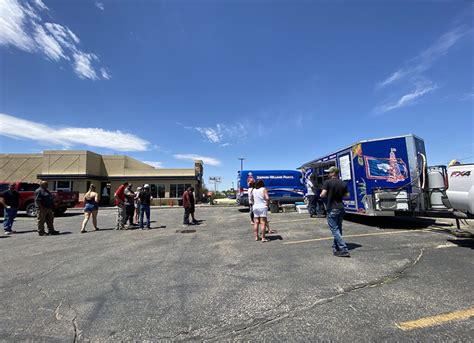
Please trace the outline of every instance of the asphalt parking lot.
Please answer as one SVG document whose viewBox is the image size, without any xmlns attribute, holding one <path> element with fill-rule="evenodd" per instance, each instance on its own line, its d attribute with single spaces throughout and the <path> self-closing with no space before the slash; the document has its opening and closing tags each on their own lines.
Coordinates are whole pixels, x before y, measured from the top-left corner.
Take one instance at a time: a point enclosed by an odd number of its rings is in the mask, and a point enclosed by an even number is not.
<svg viewBox="0 0 474 343">
<path fill-rule="evenodd" d="M 62 235 L 41 237 L 35 233 L 35 219 L 19 217 L 14 227 L 19 233 L 0 239 L 0 340 L 87 341 L 175 341 L 179 340 L 246 341 L 471 341 L 474 336 L 474 244 L 472 238 L 456 237 L 449 233 L 454 227 L 446 220 L 349 219 L 344 222 L 344 234 L 351 250 L 352 258 L 339 258 L 332 255 L 330 233 L 324 220 L 295 213 L 270 214 L 271 226 L 278 231 L 267 244 L 254 241 L 247 213 L 233 207 L 198 207 L 196 215 L 202 224 L 182 229 L 182 209 L 152 209 L 152 230 L 114 231 L 115 210 L 99 211 L 99 231 L 79 234 L 82 212 L 76 210 L 54 220 Z"/>
</svg>

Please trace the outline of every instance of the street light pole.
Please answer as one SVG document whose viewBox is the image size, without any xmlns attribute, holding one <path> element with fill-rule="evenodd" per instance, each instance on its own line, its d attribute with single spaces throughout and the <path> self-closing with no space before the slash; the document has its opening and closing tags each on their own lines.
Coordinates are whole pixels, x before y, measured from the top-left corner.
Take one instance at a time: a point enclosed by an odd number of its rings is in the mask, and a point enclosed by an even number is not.
<svg viewBox="0 0 474 343">
<path fill-rule="evenodd" d="M 238 158 L 238 161 L 239 159 L 241 163 L 241 167 L 240 169 L 242 172 L 243 168 L 243 161 L 246 159 L 244 158 Z"/>
</svg>

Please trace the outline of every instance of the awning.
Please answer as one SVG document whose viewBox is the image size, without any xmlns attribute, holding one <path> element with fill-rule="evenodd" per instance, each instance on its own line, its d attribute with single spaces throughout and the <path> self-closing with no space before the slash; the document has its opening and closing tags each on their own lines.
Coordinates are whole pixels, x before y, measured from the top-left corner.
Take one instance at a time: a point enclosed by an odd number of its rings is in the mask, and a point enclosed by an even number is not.
<svg viewBox="0 0 474 343">
<path fill-rule="evenodd" d="M 305 168 L 326 168 L 332 166 L 334 166 L 336 163 L 336 159 L 329 159 L 325 161 L 311 161 L 306 163 L 299 167 L 298 168 L 298 169 Z"/>
</svg>

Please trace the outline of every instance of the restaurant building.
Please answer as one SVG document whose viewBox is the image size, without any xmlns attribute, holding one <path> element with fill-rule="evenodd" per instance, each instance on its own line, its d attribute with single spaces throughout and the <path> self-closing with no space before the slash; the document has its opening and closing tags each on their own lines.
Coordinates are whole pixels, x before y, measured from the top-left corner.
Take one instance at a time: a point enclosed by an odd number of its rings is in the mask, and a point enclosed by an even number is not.
<svg viewBox="0 0 474 343">
<path fill-rule="evenodd" d="M 158 168 L 124 155 L 101 155 L 85 150 L 46 150 L 38 154 L 0 154 L 0 180 L 6 182 L 20 181 L 25 182 L 37 182 L 42 179 L 48 181 L 51 190 L 60 191 L 79 191 L 81 200 L 91 183 L 95 184 L 101 195 L 101 204 L 113 204 L 113 194 L 116 188 L 125 181 L 133 184 L 133 189 L 144 184 L 149 184 L 154 198 L 153 204 L 162 205 L 178 204 L 178 200 L 188 186 L 194 187 L 197 201 L 202 192 L 203 161 L 195 160 L 192 168 L 180 169 Z"/>
</svg>

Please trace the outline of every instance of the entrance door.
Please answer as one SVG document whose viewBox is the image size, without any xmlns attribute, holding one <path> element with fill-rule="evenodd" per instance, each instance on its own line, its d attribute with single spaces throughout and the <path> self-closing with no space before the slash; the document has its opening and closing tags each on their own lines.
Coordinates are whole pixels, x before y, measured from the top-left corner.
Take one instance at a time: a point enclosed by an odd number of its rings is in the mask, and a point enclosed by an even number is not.
<svg viewBox="0 0 474 343">
<path fill-rule="evenodd" d="M 100 204 L 102 205 L 109 206 L 110 204 L 111 184 L 107 182 L 101 182 L 100 193 Z"/>
</svg>

